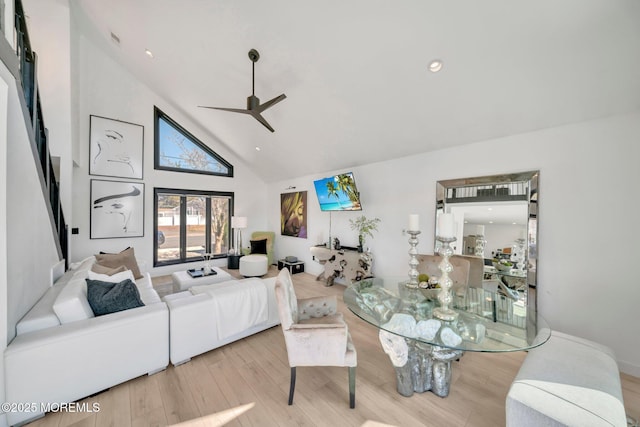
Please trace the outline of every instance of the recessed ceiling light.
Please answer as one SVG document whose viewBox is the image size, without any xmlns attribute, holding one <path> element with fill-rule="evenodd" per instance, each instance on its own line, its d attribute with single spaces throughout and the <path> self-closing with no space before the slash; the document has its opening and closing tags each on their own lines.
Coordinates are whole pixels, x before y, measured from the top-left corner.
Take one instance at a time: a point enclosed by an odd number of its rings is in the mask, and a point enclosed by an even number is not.
<svg viewBox="0 0 640 427">
<path fill-rule="evenodd" d="M 255 147 L 256 151 L 261 151 L 261 148 L 258 146 Z"/>
<path fill-rule="evenodd" d="M 151 58 L 155 57 L 154 56 L 152 52 L 148 49 L 145 49 L 145 51 L 146 55 L 150 57 Z"/>
<path fill-rule="evenodd" d="M 429 71 L 435 73 L 441 70 L 443 66 L 443 62 L 440 60 L 433 60 L 429 65 Z"/>
</svg>

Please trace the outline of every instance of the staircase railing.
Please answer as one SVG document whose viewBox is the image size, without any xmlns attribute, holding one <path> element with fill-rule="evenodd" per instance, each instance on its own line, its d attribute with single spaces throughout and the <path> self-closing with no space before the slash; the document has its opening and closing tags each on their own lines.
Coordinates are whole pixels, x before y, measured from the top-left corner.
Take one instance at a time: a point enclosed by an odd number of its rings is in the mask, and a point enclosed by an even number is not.
<svg viewBox="0 0 640 427">
<path fill-rule="evenodd" d="M 68 227 L 65 221 L 60 199 L 60 189 L 55 174 L 50 154 L 48 132 L 45 126 L 38 89 L 37 78 L 37 55 L 32 51 L 26 24 L 24 11 L 20 0 L 15 0 L 15 16 L 16 54 L 18 58 L 19 77 L 31 123 L 38 162 L 42 172 L 42 182 L 44 193 L 47 194 L 59 247 L 59 257 L 68 261 Z"/>
</svg>

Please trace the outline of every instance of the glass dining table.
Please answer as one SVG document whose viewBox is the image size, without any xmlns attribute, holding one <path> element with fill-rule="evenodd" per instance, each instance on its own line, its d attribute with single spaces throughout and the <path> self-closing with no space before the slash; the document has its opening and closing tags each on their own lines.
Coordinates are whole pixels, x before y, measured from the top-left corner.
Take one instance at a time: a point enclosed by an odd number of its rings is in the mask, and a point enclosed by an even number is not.
<svg viewBox="0 0 640 427">
<path fill-rule="evenodd" d="M 543 344 L 549 339 L 551 332 L 546 322 L 531 307 L 527 307 L 523 293 L 519 299 L 515 293 L 493 292 L 479 288 L 469 287 L 462 294 L 454 295 L 452 308 L 456 315 L 454 320 L 442 320 L 433 314 L 433 309 L 440 305 L 437 296 L 439 289 L 416 289 L 406 286 L 407 278 L 390 277 L 364 279 L 347 287 L 344 293 L 344 302 L 356 316 L 379 329 L 380 342 L 396 371 L 397 389 L 402 396 L 410 396 L 415 392 L 431 391 L 438 396 L 445 397 L 449 394 L 451 379 L 451 362 L 460 358 L 464 352 L 508 352 L 528 350 Z"/>
</svg>

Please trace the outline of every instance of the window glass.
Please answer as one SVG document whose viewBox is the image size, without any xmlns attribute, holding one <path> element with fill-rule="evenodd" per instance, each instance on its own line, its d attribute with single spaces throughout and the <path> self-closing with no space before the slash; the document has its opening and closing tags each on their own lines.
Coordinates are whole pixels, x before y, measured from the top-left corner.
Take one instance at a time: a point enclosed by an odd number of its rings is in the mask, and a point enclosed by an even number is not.
<svg viewBox="0 0 640 427">
<path fill-rule="evenodd" d="M 206 236 L 205 232 L 206 224 L 206 198 L 202 196 L 189 196 L 185 198 L 187 211 L 186 218 L 186 258 L 201 257 L 206 251 Z"/>
<path fill-rule="evenodd" d="M 155 169 L 193 173 L 198 173 L 233 177 L 233 166 L 217 154 L 206 145 L 191 134 L 157 108 L 155 108 Z"/>
<path fill-rule="evenodd" d="M 157 194 L 157 210 L 156 214 L 157 220 L 157 258 L 159 262 L 171 261 L 180 259 L 180 196 L 169 194 Z"/>
<path fill-rule="evenodd" d="M 228 252 L 231 245 L 230 238 L 230 230 L 229 226 L 230 222 L 230 199 L 229 199 L 219 197 L 211 200 L 211 229 L 212 251 L 215 254 L 223 254 Z"/>
<path fill-rule="evenodd" d="M 230 221 L 233 204 L 233 193 L 225 192 L 161 189 L 155 188 L 155 208 L 156 240 L 154 262 L 154 266 L 202 260 L 205 253 L 212 253 L 217 257 L 226 256 L 231 245 L 230 236 Z"/>
</svg>

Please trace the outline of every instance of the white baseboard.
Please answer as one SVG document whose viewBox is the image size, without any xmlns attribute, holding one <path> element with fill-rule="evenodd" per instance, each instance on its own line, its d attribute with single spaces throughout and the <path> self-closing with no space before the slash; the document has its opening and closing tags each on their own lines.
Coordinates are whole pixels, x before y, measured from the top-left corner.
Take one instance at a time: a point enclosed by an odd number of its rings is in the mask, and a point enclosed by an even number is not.
<svg viewBox="0 0 640 427">
<path fill-rule="evenodd" d="M 640 366 L 629 362 L 623 361 L 617 361 L 620 371 L 626 374 L 636 377 L 640 378 Z"/>
</svg>

